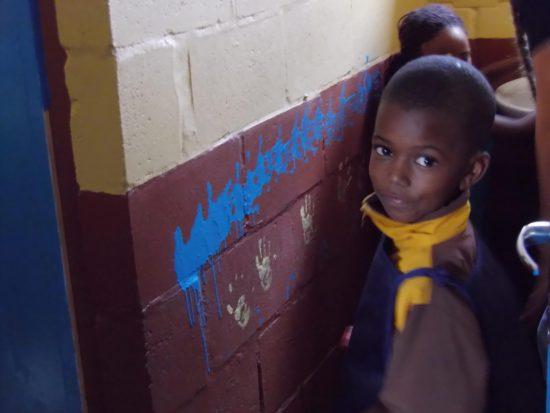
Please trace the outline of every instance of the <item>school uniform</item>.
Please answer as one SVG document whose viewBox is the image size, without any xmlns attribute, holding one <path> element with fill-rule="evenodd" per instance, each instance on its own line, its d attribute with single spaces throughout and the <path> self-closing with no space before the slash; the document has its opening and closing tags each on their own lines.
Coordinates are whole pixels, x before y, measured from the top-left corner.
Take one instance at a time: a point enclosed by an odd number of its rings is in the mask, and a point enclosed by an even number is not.
<svg viewBox="0 0 550 413">
<path fill-rule="evenodd" d="M 466 193 L 459 198 L 419 223 L 405 224 L 394 221 L 385 215 L 375 195 L 364 200 L 362 210 L 384 234 L 373 259 L 355 317 L 354 327 L 344 361 L 343 378 L 343 396 L 337 410 L 341 412 L 467 413 L 486 412 L 497 413 L 544 412 L 544 385 L 535 347 L 518 321 L 521 307 L 506 274 L 477 235 L 469 221 L 470 207 Z"/>
</svg>

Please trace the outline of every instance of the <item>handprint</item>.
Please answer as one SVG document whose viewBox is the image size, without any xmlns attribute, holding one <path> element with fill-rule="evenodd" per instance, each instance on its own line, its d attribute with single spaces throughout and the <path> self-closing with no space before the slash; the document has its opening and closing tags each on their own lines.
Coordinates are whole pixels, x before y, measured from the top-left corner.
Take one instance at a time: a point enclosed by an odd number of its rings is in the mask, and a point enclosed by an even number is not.
<svg viewBox="0 0 550 413">
<path fill-rule="evenodd" d="M 233 315 L 238 324 L 242 329 L 246 328 L 250 318 L 250 308 L 246 301 L 245 295 L 241 295 L 234 310 L 231 305 L 228 304 L 226 308 L 229 314 Z"/>
<path fill-rule="evenodd" d="M 313 224 L 314 210 L 314 205 L 311 200 L 311 196 L 309 194 L 305 196 L 305 201 L 304 205 L 300 208 L 300 212 L 302 224 L 304 240 L 306 244 L 310 243 L 314 237 L 314 228 Z"/>
<path fill-rule="evenodd" d="M 259 276 L 262 289 L 266 291 L 270 288 L 272 280 L 272 276 L 271 263 L 270 243 L 261 238 L 258 243 L 259 250 L 259 254 L 255 258 L 257 271 Z"/>
</svg>

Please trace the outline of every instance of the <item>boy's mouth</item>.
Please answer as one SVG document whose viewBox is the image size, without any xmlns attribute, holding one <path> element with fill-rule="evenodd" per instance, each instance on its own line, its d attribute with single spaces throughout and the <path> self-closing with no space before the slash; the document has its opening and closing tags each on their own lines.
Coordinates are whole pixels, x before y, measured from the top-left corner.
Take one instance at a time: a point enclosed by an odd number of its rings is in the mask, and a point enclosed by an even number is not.
<svg viewBox="0 0 550 413">
<path fill-rule="evenodd" d="M 391 207 L 396 209 L 400 209 L 404 208 L 407 204 L 407 202 L 401 197 L 397 195 L 393 194 L 379 194 L 378 196 L 381 203 L 386 207 L 386 206 Z"/>
<path fill-rule="evenodd" d="M 407 200 L 402 197 L 398 195 L 392 194 L 378 194 L 378 198 L 384 209 L 387 215 L 391 218 L 401 222 L 408 222 L 409 218 L 410 208 L 410 204 Z"/>
</svg>

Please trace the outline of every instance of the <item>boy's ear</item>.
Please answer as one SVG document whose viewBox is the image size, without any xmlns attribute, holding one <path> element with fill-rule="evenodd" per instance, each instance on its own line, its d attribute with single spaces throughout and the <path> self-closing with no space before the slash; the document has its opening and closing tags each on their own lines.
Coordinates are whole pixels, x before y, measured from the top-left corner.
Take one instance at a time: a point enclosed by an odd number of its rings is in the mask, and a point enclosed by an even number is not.
<svg viewBox="0 0 550 413">
<path fill-rule="evenodd" d="M 471 159 L 469 168 L 460 183 L 460 190 L 463 192 L 469 189 L 476 183 L 481 180 L 487 171 L 490 163 L 490 154 L 484 151 L 480 151 L 475 155 Z"/>
</svg>

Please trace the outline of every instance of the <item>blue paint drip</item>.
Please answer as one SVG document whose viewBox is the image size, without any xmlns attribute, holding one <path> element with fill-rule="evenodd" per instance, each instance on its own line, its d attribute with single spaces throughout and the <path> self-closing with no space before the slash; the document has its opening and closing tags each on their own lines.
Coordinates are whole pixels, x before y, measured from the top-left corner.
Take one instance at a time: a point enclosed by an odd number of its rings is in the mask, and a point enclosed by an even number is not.
<svg viewBox="0 0 550 413">
<path fill-rule="evenodd" d="M 211 370 L 209 362 L 209 355 L 207 347 L 205 329 L 206 331 L 206 316 L 199 278 L 201 278 L 196 271 L 192 276 L 188 277 L 187 282 L 190 280 L 195 280 L 190 284 L 188 283 L 185 289 L 182 288 L 185 296 L 188 319 L 190 327 L 194 327 L 196 322 L 195 317 L 195 312 L 198 317 L 198 322 L 200 329 L 201 343 L 203 350 L 204 359 L 207 372 L 210 373 Z"/>
<path fill-rule="evenodd" d="M 185 299 L 186 305 L 186 309 L 188 316 L 190 328 L 194 326 L 193 311 L 193 304 L 191 301 L 190 291 L 188 290 L 184 290 Z"/>
<path fill-rule="evenodd" d="M 261 308 L 258 306 L 256 306 L 254 311 L 258 317 L 258 326 L 261 327 L 263 325 L 264 321 L 264 320 L 261 314 Z"/>
<path fill-rule="evenodd" d="M 285 299 L 287 302 L 290 298 L 291 290 L 292 288 L 291 283 L 296 280 L 296 273 L 292 273 L 288 278 L 285 293 Z"/>
<path fill-rule="evenodd" d="M 207 182 L 207 205 L 198 204 L 194 222 L 186 241 L 180 227 L 174 230 L 174 267 L 179 285 L 186 295 L 186 304 L 190 325 L 194 325 L 193 309 L 197 311 L 201 333 L 201 338 L 207 369 L 210 373 L 204 329 L 206 323 L 200 287 L 201 268 L 226 245 L 226 240 L 233 229 L 241 237 L 244 233 L 244 220 L 247 215 L 253 217 L 260 212 L 256 200 L 268 190 L 271 182 L 277 182 L 280 176 L 294 173 L 299 163 L 308 163 L 311 156 L 315 155 L 322 146 L 324 132 L 327 146 L 344 139 L 344 128 L 354 124 L 346 121 L 346 112 L 350 110 L 356 113 L 363 113 L 373 85 L 373 79 L 369 73 L 365 73 L 363 80 L 356 93 L 348 95 L 344 81 L 338 100 L 338 111 L 334 112 L 331 100 L 324 114 L 319 105 L 312 115 L 307 104 L 301 118 L 296 117 L 289 139 L 283 142 L 282 129 L 279 128 L 277 140 L 271 149 L 263 151 L 263 136 L 258 137 L 258 157 L 255 167 L 247 171 L 244 183 L 240 182 L 241 165 L 236 162 L 234 179 L 229 179 L 222 191 L 215 198 L 211 184 Z M 220 318 L 222 314 L 214 266 L 212 266 L 218 312 Z M 245 155 L 248 163 L 252 155 L 248 150 Z M 260 325 L 264 321 L 260 317 Z"/>
<path fill-rule="evenodd" d="M 194 299 L 196 306 L 195 306 L 199 317 L 199 321 L 201 341 L 203 349 L 204 358 L 206 369 L 209 375 L 211 371 L 209 359 L 209 354 L 207 348 L 206 337 L 205 333 L 206 327 L 206 314 L 205 314 L 201 290 L 199 285 L 199 288 L 192 288 L 192 294 L 194 294 Z"/>
<path fill-rule="evenodd" d="M 209 260 L 212 273 L 214 289 L 217 308 L 218 316 L 221 320 L 223 314 L 222 311 L 221 301 L 218 288 L 217 277 L 217 270 L 218 270 L 216 266 L 219 262 L 220 261 Z"/>
</svg>

